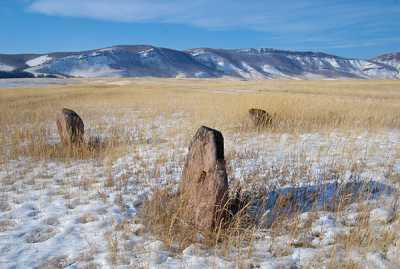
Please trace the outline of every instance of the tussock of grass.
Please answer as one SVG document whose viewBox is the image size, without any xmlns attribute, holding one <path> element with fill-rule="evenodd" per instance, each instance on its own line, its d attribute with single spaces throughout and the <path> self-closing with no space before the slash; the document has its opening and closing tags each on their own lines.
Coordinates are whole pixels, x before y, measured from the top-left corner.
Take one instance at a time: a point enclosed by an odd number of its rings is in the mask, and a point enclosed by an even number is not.
<svg viewBox="0 0 400 269">
<path fill-rule="evenodd" d="M 170 188 L 165 188 L 156 190 L 150 199 L 145 202 L 141 212 L 141 216 L 144 221 L 145 226 L 154 234 L 166 243 L 170 247 L 181 250 L 193 243 L 201 243 L 206 246 L 224 246 L 224 250 L 228 247 L 240 246 L 252 240 L 256 222 L 247 213 L 249 203 L 242 201 L 238 205 L 236 197 L 232 197 L 225 206 L 226 217 L 212 231 L 200 230 L 193 225 L 188 217 L 187 209 L 179 194 L 174 193 Z"/>
<path fill-rule="evenodd" d="M 268 230 L 272 238 L 284 235 L 290 235 L 296 237 L 310 229 L 311 224 L 320 211 L 331 212 L 337 215 L 345 214 L 344 209 L 354 203 L 361 203 L 371 197 L 385 192 L 385 186 L 372 182 L 361 183 L 353 182 L 351 183 L 331 183 L 329 189 L 308 187 L 308 190 L 301 188 L 294 188 L 288 192 L 276 193 L 272 190 L 268 191 L 263 187 L 244 191 L 237 185 L 231 188 L 229 196 L 230 200 L 224 208 L 228 215 L 221 224 L 212 231 L 204 231 L 196 228 L 187 217 L 186 207 L 179 195 L 173 192 L 171 188 L 161 188 L 155 191 L 151 198 L 145 202 L 140 214 L 146 228 L 173 249 L 182 250 L 192 244 L 200 242 L 205 246 L 214 247 L 228 253 L 230 249 L 237 248 L 242 249 L 246 247 L 251 250 L 251 244 L 257 237 L 257 232 L 261 230 Z M 377 238 L 368 223 L 370 208 L 360 208 L 358 223 L 352 230 L 352 232 L 337 239 L 339 243 L 348 251 L 355 246 L 364 248 L 384 250 L 395 238 L 392 232 L 385 233 L 382 237 Z M 300 225 L 299 216 L 305 212 L 310 213 L 310 219 L 307 223 Z M 320 204 L 321 199 L 327 199 L 325 204 Z M 311 242 L 302 242 L 306 248 Z M 331 186 L 337 186 L 332 194 Z M 329 192 L 330 198 L 326 197 Z"/>
<path fill-rule="evenodd" d="M 38 133 L 33 133 L 20 139 L 14 139 L 9 148 L 10 155 L 13 160 L 21 156 L 30 157 L 34 159 L 57 160 L 77 159 L 81 160 L 86 159 L 93 159 L 102 158 L 107 155 L 111 151 L 115 152 L 117 151 L 122 152 L 127 143 L 124 143 L 116 137 L 102 141 L 97 138 L 90 138 L 88 142 L 77 145 L 66 146 L 61 143 L 49 143 L 50 137 L 48 134 L 48 129 L 46 132 Z M 24 144 L 20 142 L 24 140 Z"/>
</svg>

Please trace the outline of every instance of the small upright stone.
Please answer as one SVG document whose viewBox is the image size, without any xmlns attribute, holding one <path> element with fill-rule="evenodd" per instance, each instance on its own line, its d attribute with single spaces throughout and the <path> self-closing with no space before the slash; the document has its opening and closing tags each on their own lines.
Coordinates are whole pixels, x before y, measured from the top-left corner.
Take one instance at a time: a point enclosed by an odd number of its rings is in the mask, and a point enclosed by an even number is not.
<svg viewBox="0 0 400 269">
<path fill-rule="evenodd" d="M 183 172 L 180 186 L 180 190 L 186 209 L 188 221 L 193 223 L 198 228 L 204 230 L 211 230 L 217 227 L 222 219 L 224 214 L 224 206 L 226 205 L 228 192 L 228 183 L 224 155 L 224 140 L 222 135 L 219 131 L 203 126 L 196 131 L 196 133 L 190 145 Z"/>
<path fill-rule="evenodd" d="M 260 128 L 264 128 L 270 126 L 272 122 L 272 116 L 264 110 L 260 109 L 252 108 L 247 112 L 249 112 L 249 116 L 255 127 Z"/>
<path fill-rule="evenodd" d="M 72 110 L 63 107 L 62 112 L 57 114 L 57 125 L 58 131 L 61 141 L 65 145 L 77 145 L 82 144 L 84 140 L 83 135 L 84 137 L 84 124 L 82 120 L 77 113 Z"/>
</svg>

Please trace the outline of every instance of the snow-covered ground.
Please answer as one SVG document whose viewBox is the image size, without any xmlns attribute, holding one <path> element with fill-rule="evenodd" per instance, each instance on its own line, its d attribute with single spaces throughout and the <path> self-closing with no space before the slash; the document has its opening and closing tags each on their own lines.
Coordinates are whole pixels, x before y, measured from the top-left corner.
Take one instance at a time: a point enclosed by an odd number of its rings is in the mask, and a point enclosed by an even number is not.
<svg viewBox="0 0 400 269">
<path fill-rule="evenodd" d="M 69 79 L 47 78 L 19 78 L 17 79 L 0 79 L 0 89 L 5 88 L 34 88 L 53 85 L 64 85 L 75 84 L 79 82 L 79 80 L 77 79 Z"/>
<path fill-rule="evenodd" d="M 139 134 L 136 127 L 122 130 L 133 138 L 124 155 L 92 160 L 36 160 L 26 157 L 4 162 L 0 167 L 0 268 L 239 268 L 328 268 L 332 260 L 355 262 L 362 268 L 400 268 L 400 246 L 392 243 L 379 251 L 375 249 L 347 248 L 340 239 L 351 234 L 361 219 L 362 209 L 367 208 L 369 213 L 368 223 L 378 240 L 393 231 L 398 238 L 392 242 L 400 242 L 397 206 L 397 191 L 399 186 L 400 164 L 399 148 L 400 134 L 399 130 L 388 130 L 376 132 L 340 132 L 296 134 L 247 133 L 224 132 L 227 163 L 230 183 L 241 182 L 246 189 L 259 189 L 262 185 L 270 193 L 315 193 L 320 202 L 334 202 L 337 191 L 348 182 L 350 187 L 340 191 L 344 195 L 369 190 L 373 195 L 348 203 L 339 211 L 330 211 L 324 206 L 313 208 L 306 206 L 295 218 L 298 222 L 299 232 L 295 234 L 276 234 L 267 225 L 256 231 L 253 243 L 223 254 L 219 247 L 208 249 L 199 244 L 194 244 L 181 251 L 171 249 L 148 232 L 137 215 L 143 201 L 159 186 L 178 184 L 188 144 L 186 134 L 176 132 L 176 126 L 184 126 L 183 114 L 175 114 L 170 118 L 157 117 L 149 126 L 145 121 L 137 120 L 143 132 Z M 268 205 L 261 217 L 267 224 L 274 215 Z M 113 131 L 111 125 L 101 136 L 106 137 Z M 88 128 L 88 135 L 95 134 L 94 125 Z M 106 122 L 113 124 L 114 118 L 106 118 Z M 54 129 L 54 142 L 59 141 Z"/>
</svg>

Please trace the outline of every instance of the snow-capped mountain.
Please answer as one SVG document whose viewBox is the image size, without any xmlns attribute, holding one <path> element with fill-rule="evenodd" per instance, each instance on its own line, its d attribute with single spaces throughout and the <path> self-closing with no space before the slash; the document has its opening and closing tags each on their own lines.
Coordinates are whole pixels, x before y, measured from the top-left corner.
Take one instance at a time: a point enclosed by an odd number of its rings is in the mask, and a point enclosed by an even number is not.
<svg viewBox="0 0 400 269">
<path fill-rule="evenodd" d="M 336 56 L 323 53 L 305 52 L 297 52 L 269 49 L 235 49 L 231 50 L 221 49 L 202 49 L 191 49 L 188 52 L 200 62 L 229 76 L 240 77 L 247 79 L 262 79 L 285 78 L 310 79 L 325 79 L 350 78 L 373 79 L 392 79 L 399 78 L 399 72 L 395 68 L 371 61 L 358 59 L 347 59 Z"/>
<path fill-rule="evenodd" d="M 140 77 L 144 76 L 167 77 L 211 77 L 215 76 L 214 72 L 209 68 L 198 63 L 190 54 L 180 51 L 143 45 L 135 46 L 119 46 L 89 51 L 57 58 L 52 60 L 52 55 L 45 55 L 47 61 L 26 69 L 26 71 L 36 74 L 44 74 L 61 75 L 77 77 Z M 39 63 L 45 58 L 36 58 L 35 62 Z"/>
<path fill-rule="evenodd" d="M 141 77 L 145 76 L 162 77 L 195 77 L 199 78 L 232 77 L 243 79 L 274 79 L 278 78 L 295 79 L 339 79 L 343 78 L 366 79 L 400 79 L 399 54 L 388 54 L 371 60 L 349 59 L 323 53 L 307 52 L 297 52 L 269 49 L 222 49 L 200 48 L 182 51 L 145 45 L 134 45 L 132 46 L 119 46 L 80 52 L 69 52 L 37 54 L 0 55 L 0 78 L 16 72 L 37 76 L 74 77 Z"/>
</svg>

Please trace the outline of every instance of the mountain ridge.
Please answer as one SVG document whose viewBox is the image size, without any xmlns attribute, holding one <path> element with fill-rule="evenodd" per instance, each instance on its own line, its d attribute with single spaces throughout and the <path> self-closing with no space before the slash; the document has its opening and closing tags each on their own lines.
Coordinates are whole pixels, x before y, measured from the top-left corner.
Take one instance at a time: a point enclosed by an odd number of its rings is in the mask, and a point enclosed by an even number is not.
<svg viewBox="0 0 400 269">
<path fill-rule="evenodd" d="M 74 52 L 61 52 L 25 54 L 0 54 L 0 69 L 3 78 L 9 76 L 15 78 L 15 73 L 38 77 L 142 77 L 146 76 L 159 77 L 180 77 L 207 78 L 230 77 L 249 80 L 258 79 L 400 79 L 400 53 L 390 53 L 381 55 L 371 59 L 346 58 L 322 52 L 281 50 L 270 48 L 246 48 L 236 49 L 196 48 L 184 50 L 178 50 L 148 45 L 117 45 L 105 48 Z"/>
</svg>

